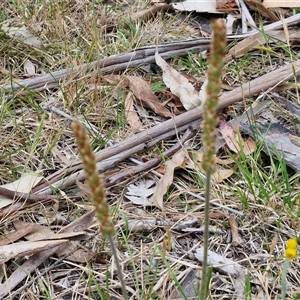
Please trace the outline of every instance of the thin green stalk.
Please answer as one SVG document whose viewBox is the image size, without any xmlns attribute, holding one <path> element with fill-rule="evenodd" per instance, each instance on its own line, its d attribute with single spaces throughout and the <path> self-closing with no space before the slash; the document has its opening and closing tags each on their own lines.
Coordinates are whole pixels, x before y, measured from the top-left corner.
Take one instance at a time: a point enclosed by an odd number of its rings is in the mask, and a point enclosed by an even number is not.
<svg viewBox="0 0 300 300">
<path fill-rule="evenodd" d="M 281 284 L 281 300 L 285 300 L 286 298 L 287 285 L 287 281 L 286 278 L 288 269 L 290 265 L 290 261 L 289 259 L 285 259 L 282 267 Z"/>
<path fill-rule="evenodd" d="M 204 246 L 204 250 L 202 266 L 202 274 L 201 281 L 200 294 L 200 298 L 201 300 L 205 300 L 207 297 L 207 286 L 206 282 L 207 272 L 208 248 L 209 230 L 209 212 L 210 202 L 211 182 L 211 178 L 212 172 L 213 171 L 209 170 L 206 172 L 205 191 L 205 200 L 204 221 L 204 240 L 203 244 Z"/>
<path fill-rule="evenodd" d="M 212 22 L 213 35 L 212 37 L 211 50 L 209 62 L 209 66 L 207 74 L 208 82 L 206 90 L 206 98 L 203 106 L 204 110 L 203 117 L 203 146 L 204 148 L 202 164 L 202 168 L 205 173 L 206 178 L 205 195 L 204 240 L 203 244 L 204 250 L 203 258 L 201 283 L 199 287 L 199 292 L 200 300 L 206 300 L 208 287 L 207 272 L 208 241 L 209 237 L 209 208 L 210 200 L 211 178 L 212 173 L 215 171 L 215 156 L 216 152 L 215 143 L 217 139 L 216 128 L 218 121 L 216 110 L 218 102 L 218 98 L 221 88 L 221 79 L 226 42 L 226 28 L 224 22 L 220 19 L 214 19 Z"/>
<path fill-rule="evenodd" d="M 114 257 L 117 269 L 118 276 L 121 284 L 121 287 L 124 300 L 128 300 L 129 299 L 127 293 L 125 282 L 123 277 L 123 273 L 122 272 L 120 263 L 118 257 L 115 244 L 112 235 L 108 235 L 107 238 L 110 244 L 112 251 L 113 257 Z"/>
</svg>

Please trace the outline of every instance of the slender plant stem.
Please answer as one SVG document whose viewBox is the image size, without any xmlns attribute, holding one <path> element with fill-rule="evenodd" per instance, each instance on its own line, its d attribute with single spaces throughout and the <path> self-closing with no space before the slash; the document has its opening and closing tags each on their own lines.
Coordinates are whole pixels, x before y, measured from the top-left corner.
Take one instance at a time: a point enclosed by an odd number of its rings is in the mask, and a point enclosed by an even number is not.
<svg viewBox="0 0 300 300">
<path fill-rule="evenodd" d="M 117 253 L 115 244 L 113 238 L 113 237 L 111 234 L 107 236 L 107 238 L 110 244 L 112 251 L 113 257 L 114 257 L 117 269 L 118 276 L 121 284 L 121 286 L 123 297 L 124 300 L 128 300 L 129 299 L 128 296 L 125 283 L 122 272 L 121 267 Z"/>
<path fill-rule="evenodd" d="M 290 263 L 291 262 L 287 259 L 284 260 L 283 265 L 281 279 L 281 296 L 280 300 L 284 300 L 286 299 L 287 283 L 287 278 L 286 280 L 287 273 Z"/>
<path fill-rule="evenodd" d="M 213 170 L 209 169 L 206 172 L 205 193 L 205 199 L 204 220 L 204 240 L 203 244 L 204 250 L 202 266 L 202 273 L 200 291 L 200 300 L 206 300 L 207 296 L 207 270 L 208 250 L 209 228 L 209 213 L 210 201 L 211 181 L 211 177 L 212 171 Z"/>
</svg>

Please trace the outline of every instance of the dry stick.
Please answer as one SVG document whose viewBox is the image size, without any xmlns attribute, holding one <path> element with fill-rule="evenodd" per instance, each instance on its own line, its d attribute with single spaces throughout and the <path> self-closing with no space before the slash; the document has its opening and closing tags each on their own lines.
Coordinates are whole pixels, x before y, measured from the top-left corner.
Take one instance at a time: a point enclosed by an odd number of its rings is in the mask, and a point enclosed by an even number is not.
<svg viewBox="0 0 300 300">
<path fill-rule="evenodd" d="M 79 66 L 52 72 L 52 73 L 37 77 L 23 80 L 16 83 L 10 84 L 3 87 L 4 90 L 8 91 L 15 90 L 13 91 L 21 90 L 24 92 L 29 89 L 31 90 L 40 91 L 53 88 L 58 87 L 60 81 L 68 77 L 73 77 L 73 79 L 79 78 L 80 75 L 84 75 L 84 72 L 91 72 L 93 69 L 101 74 L 123 71 L 128 68 L 135 67 L 156 62 L 154 55 L 157 48 L 163 58 L 170 58 L 173 56 L 184 56 L 191 51 L 203 51 L 209 49 L 210 39 L 200 39 L 170 43 L 141 48 L 124 54 L 115 55 L 90 63 L 83 64 Z"/>
<path fill-rule="evenodd" d="M 54 196 L 43 195 L 39 195 L 35 194 L 18 192 L 14 191 L 1 187 L 0 188 L 0 196 L 7 197 L 5 198 L 13 199 L 16 201 L 21 201 L 19 200 L 26 201 L 31 201 L 35 202 L 40 201 L 50 201 L 55 200 L 58 198 Z"/>
<path fill-rule="evenodd" d="M 193 122 L 201 118 L 203 111 L 202 107 L 198 107 L 192 110 L 191 110 L 144 131 L 114 145 L 100 151 L 96 155 L 96 160 L 99 162 L 113 157 L 114 156 L 150 141 L 161 135 L 174 131 L 174 126 L 180 133 L 180 128 L 186 128 Z M 295 75 L 300 75 L 300 60 L 296 61 L 253 80 L 229 92 L 222 94 L 219 99 L 218 110 L 219 111 L 239 101 L 273 88 L 285 80 L 290 80 Z M 51 193 L 51 188 L 45 188 L 46 184 L 37 187 L 34 191 L 38 193 L 48 194 Z M 60 179 L 65 176 L 69 169 L 65 168 L 55 173 L 55 181 L 59 177 Z M 81 161 L 77 161 L 70 170 L 74 171 L 80 169 Z M 53 184 L 53 177 L 52 177 L 45 179 Z M 79 180 L 84 180 L 84 175 L 82 172 Z M 60 184 L 56 184 L 55 187 L 60 187 L 61 182 Z"/>
<path fill-rule="evenodd" d="M 110 177 L 105 180 L 105 187 L 109 187 L 119 182 L 121 182 L 135 175 L 136 174 L 146 171 L 156 166 L 162 162 L 163 158 L 169 158 L 173 155 L 180 149 L 181 149 L 183 144 L 188 140 L 195 136 L 197 132 L 197 130 L 196 126 L 192 126 L 187 129 L 187 130 L 183 136 L 178 142 L 165 152 L 162 154 L 156 157 L 141 165 L 138 165 L 130 168 L 126 168 L 125 170 Z"/>
<path fill-rule="evenodd" d="M 152 139 L 143 143 L 137 141 L 133 144 L 125 149 L 120 151 L 115 155 L 111 155 L 107 151 L 107 156 L 97 157 L 97 169 L 100 173 L 112 167 L 121 161 L 127 158 L 131 155 L 138 152 L 152 147 L 159 142 L 171 136 L 188 128 L 188 127 L 196 125 L 200 123 L 200 119 L 195 121 L 191 122 L 172 130 L 167 132 L 168 133 L 161 134 Z M 83 170 L 81 170 L 81 161 L 77 162 L 71 167 L 63 168 L 46 178 L 46 183 L 43 183 L 34 188 L 33 192 L 39 194 L 51 194 L 53 188 L 61 188 L 69 186 L 74 184 L 78 181 L 83 181 L 85 178 L 85 174 Z M 65 178 L 67 174 L 69 174 L 72 173 L 69 177 Z M 107 149 L 105 149 L 97 153 L 101 152 Z M 51 188 L 49 187 L 51 184 Z"/>
</svg>

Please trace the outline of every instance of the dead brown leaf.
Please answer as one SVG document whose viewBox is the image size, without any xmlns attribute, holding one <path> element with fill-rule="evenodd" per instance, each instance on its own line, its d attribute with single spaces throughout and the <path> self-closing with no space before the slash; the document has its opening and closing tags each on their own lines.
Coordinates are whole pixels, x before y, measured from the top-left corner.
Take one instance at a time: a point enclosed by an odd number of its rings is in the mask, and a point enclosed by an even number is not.
<svg viewBox="0 0 300 300">
<path fill-rule="evenodd" d="M 223 182 L 223 181 L 231 176 L 235 172 L 231 169 L 226 169 L 219 167 L 218 167 L 216 171 L 211 175 L 213 181 L 219 183 Z"/>
<path fill-rule="evenodd" d="M 132 92 L 129 92 L 126 97 L 125 102 L 125 110 L 126 118 L 128 123 L 131 127 L 133 129 L 136 131 L 138 131 L 142 130 L 142 126 L 143 127 L 139 117 L 135 109 L 133 104 L 134 100 L 134 96 L 133 96 Z"/>
<path fill-rule="evenodd" d="M 111 84 L 116 85 L 121 88 L 127 88 L 129 84 L 129 82 L 127 78 L 123 76 L 115 74 L 107 74 L 109 75 L 105 75 L 103 78 L 105 81 Z"/>
<path fill-rule="evenodd" d="M 243 151 L 245 155 L 248 155 L 252 153 L 256 150 L 256 144 L 255 140 L 253 140 L 250 136 L 245 142 L 244 140 Z"/>
<path fill-rule="evenodd" d="M 262 4 L 260 0 L 245 0 L 245 3 L 251 7 L 253 9 L 257 11 L 264 16 L 269 18 L 274 22 L 278 21 L 280 20 L 273 11 L 272 11 L 268 9 Z"/>
<path fill-rule="evenodd" d="M 157 115 L 167 118 L 171 118 L 173 116 L 171 112 L 166 108 L 163 105 L 159 100 L 153 93 L 151 90 L 150 85 L 143 79 L 139 77 L 135 76 L 128 76 L 127 79 L 128 77 L 130 83 L 129 85 L 130 89 L 138 101 L 138 103 L 145 107 L 149 108 L 154 111 Z"/>
<path fill-rule="evenodd" d="M 225 121 L 221 120 L 219 124 L 219 130 L 226 143 L 230 150 L 234 152 L 234 153 L 238 153 L 242 151 L 246 155 L 248 155 L 254 152 L 256 148 L 256 143 L 250 136 L 245 142 L 242 138 L 239 133 L 235 132 L 231 126 Z"/>
<path fill-rule="evenodd" d="M 203 159 L 203 152 L 189 151 L 189 156 L 190 154 L 191 159 L 185 159 L 183 166 L 188 169 L 195 170 L 201 170 L 201 163 Z M 216 170 L 211 176 L 213 181 L 219 183 L 230 177 L 234 172 L 232 169 L 226 169 L 222 167 L 217 164 L 216 166 Z M 218 159 L 217 157 L 216 162 L 218 163 L 223 161 L 223 165 L 230 164 L 234 161 L 230 160 L 227 160 L 229 161 Z"/>
<path fill-rule="evenodd" d="M 232 57 L 240 57 L 244 55 L 246 53 L 254 49 L 254 47 L 264 44 L 266 42 L 266 38 L 265 37 L 262 33 L 258 32 L 258 33 L 252 35 L 246 38 L 239 42 L 233 47 L 229 50 L 225 58 L 226 62 L 232 59 Z"/>
<path fill-rule="evenodd" d="M 216 7 L 218 11 L 227 12 L 239 12 L 239 8 L 235 0 L 216 0 Z"/>
<path fill-rule="evenodd" d="M 155 55 L 156 62 L 161 68 L 163 72 L 163 80 L 167 87 L 170 88 L 171 92 L 177 96 L 178 96 L 183 105 L 186 110 L 189 110 L 202 105 L 205 98 L 205 89 L 201 90 L 199 94 L 196 90 L 186 77 L 182 75 L 176 70 L 169 65 L 157 52 Z"/>
<path fill-rule="evenodd" d="M 237 153 L 242 150 L 243 144 L 243 142 L 241 138 L 238 134 L 234 132 L 233 128 L 225 121 L 224 120 L 220 120 L 219 125 L 219 130 L 222 136 L 230 150 L 236 153 Z"/>
<path fill-rule="evenodd" d="M 6 235 L 2 235 L 0 239 L 0 246 L 6 245 L 14 242 L 27 235 L 31 233 L 35 230 L 34 226 L 31 225 L 34 223 L 29 223 L 24 226 L 20 228 L 13 232 Z"/>
<path fill-rule="evenodd" d="M 13 223 L 15 228 L 18 230 L 19 230 L 27 226 L 28 224 L 33 230 L 33 232 L 26 235 L 25 238 L 30 241 L 34 241 L 43 240 L 48 236 L 53 235 L 53 233 L 48 227 L 35 223 L 30 223 L 19 220 L 15 220 Z"/>
<path fill-rule="evenodd" d="M 169 187 L 172 183 L 173 182 L 174 170 L 182 165 L 184 161 L 185 157 L 185 153 L 183 149 L 182 149 L 176 153 L 172 158 L 165 163 L 165 172 L 163 176 L 161 178 L 158 183 L 157 188 L 153 195 L 153 204 L 159 208 L 159 209 L 164 210 L 163 199 L 163 197 L 166 193 Z"/>
<path fill-rule="evenodd" d="M 77 239 L 84 240 L 86 237 L 86 233 L 82 231 L 74 232 L 68 232 L 68 231 L 55 234 L 47 227 L 40 225 L 41 224 L 28 223 L 19 220 L 15 220 L 14 223 L 15 228 L 19 229 L 26 226 L 28 224 L 33 228 L 35 228 L 33 232 L 25 236 L 26 239 L 30 241 L 36 241 L 48 239 L 68 239 L 66 245 L 62 247 L 56 252 L 58 256 L 61 256 L 68 252 L 72 252 L 71 249 L 76 247 L 75 242 L 70 243 L 69 240 L 72 239 L 72 240 Z M 79 249 L 72 253 L 68 258 L 68 260 L 76 262 L 85 262 L 91 259 L 92 254 L 83 249 Z M 81 229 L 85 228 L 83 223 Z"/>
</svg>

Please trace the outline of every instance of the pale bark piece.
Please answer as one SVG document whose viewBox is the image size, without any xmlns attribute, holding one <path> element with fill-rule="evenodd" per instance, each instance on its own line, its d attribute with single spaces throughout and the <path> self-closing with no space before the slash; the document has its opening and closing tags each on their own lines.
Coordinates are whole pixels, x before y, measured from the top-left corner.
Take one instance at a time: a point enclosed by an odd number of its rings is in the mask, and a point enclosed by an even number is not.
<svg viewBox="0 0 300 300">
<path fill-rule="evenodd" d="M 298 136 L 294 136 L 296 135 L 289 134 L 289 138 L 291 142 L 291 143 L 300 148 L 300 137 Z"/>
<path fill-rule="evenodd" d="M 170 89 L 172 93 L 179 97 L 183 105 L 186 110 L 190 110 L 199 106 L 203 104 L 204 99 L 201 99 L 199 94 L 185 76 L 181 75 L 178 71 L 173 68 L 157 53 L 155 55 L 156 62 L 161 68 L 163 72 L 163 80 L 166 85 Z"/>
<path fill-rule="evenodd" d="M 1 28 L 7 35 L 13 39 L 20 41 L 27 45 L 35 48 L 42 49 L 44 48 L 42 41 L 37 37 L 32 34 L 25 26 L 17 27 L 10 26 L 9 21 L 7 21 L 2 24 Z"/>
<path fill-rule="evenodd" d="M 129 229 L 126 229 L 131 231 L 129 232 L 150 232 L 156 228 L 157 228 L 158 224 L 157 223 L 157 219 L 155 218 L 148 218 L 142 217 L 144 218 L 136 219 L 132 219 L 127 221 L 125 225 L 123 221 L 118 224 Z"/>
<path fill-rule="evenodd" d="M 185 157 L 185 151 L 182 149 L 176 153 L 171 159 L 166 162 L 165 167 L 165 173 L 161 178 L 158 183 L 156 191 L 154 192 L 153 199 L 153 204 L 159 208 L 159 209 L 164 210 L 163 198 L 167 191 L 169 187 L 173 182 L 174 170 L 177 168 L 181 167 L 184 161 Z"/>
<path fill-rule="evenodd" d="M 25 59 L 24 66 L 24 70 L 27 76 L 35 76 L 36 74 L 36 68 L 34 64 L 28 59 L 26 61 Z"/>
<path fill-rule="evenodd" d="M 143 128 L 143 126 L 137 113 L 135 109 L 133 104 L 134 102 L 134 98 L 132 92 L 129 92 L 126 97 L 125 102 L 125 113 L 128 124 L 130 125 L 132 129 L 139 131 Z"/>
<path fill-rule="evenodd" d="M 192 269 L 190 268 L 187 273 L 180 282 L 181 288 L 182 289 L 178 289 L 177 286 L 172 292 L 169 298 L 170 299 L 174 300 L 197 299 L 197 295 L 199 294 L 199 278 L 201 275 L 199 274 L 199 270 Z M 182 294 L 181 290 L 184 292 Z"/>
<path fill-rule="evenodd" d="M 230 259 L 228 259 L 219 254 L 216 253 L 212 251 L 208 250 L 208 265 L 210 265 L 223 274 L 234 276 L 235 279 L 243 270 L 243 267 L 238 263 Z M 195 253 L 195 257 L 201 262 L 203 262 L 204 249 L 205 248 L 201 247 L 196 249 Z"/>
<path fill-rule="evenodd" d="M 153 93 L 150 86 L 143 78 L 135 76 L 128 76 L 129 82 L 129 87 L 132 92 L 137 99 L 138 99 L 137 103 L 152 110 L 158 115 L 167 118 L 171 118 L 173 115 L 160 101 Z"/>
<path fill-rule="evenodd" d="M 289 7 L 287 8 L 296 7 L 300 7 L 300 3 L 299 0 L 264 0 L 263 3 L 263 4 L 266 8 L 273 7 Z"/>
<path fill-rule="evenodd" d="M 79 249 L 72 253 L 72 249 L 75 249 L 76 245 L 76 240 L 84 240 L 88 237 L 84 231 L 93 221 L 93 214 L 91 215 L 90 213 L 85 215 L 81 218 L 77 219 L 79 223 L 82 222 L 82 224 L 77 226 L 81 226 L 81 230 L 77 229 L 73 231 L 67 231 L 54 234 L 48 227 L 37 224 L 30 224 L 34 228 L 34 232 L 24 237 L 30 241 L 36 241 L 48 239 L 68 239 L 68 243 L 64 246 L 56 253 L 58 256 L 62 256 L 66 253 L 71 253 L 67 260 L 78 262 L 85 262 L 91 259 L 92 255 L 83 249 Z M 25 227 L 28 223 L 18 220 L 14 221 L 14 226 L 18 229 Z M 69 241 L 72 240 L 72 242 Z"/>
<path fill-rule="evenodd" d="M 36 185 L 41 181 L 43 177 L 33 173 L 27 173 L 22 175 L 19 179 L 11 183 L 3 185 L 1 187 L 11 191 L 14 191 L 18 193 L 29 193 L 35 185 Z M 0 196 L 0 208 L 4 207 L 14 202 L 14 200 L 10 198 L 8 198 L 4 196 Z M 16 199 L 18 199 L 17 193 L 16 195 Z"/>
<path fill-rule="evenodd" d="M 241 297 L 243 299 L 245 287 L 246 272 L 242 265 L 232 260 L 226 258 L 212 251 L 208 250 L 207 263 L 218 271 L 229 276 L 233 277 L 232 281 L 234 285 L 236 292 L 237 296 Z M 203 246 L 200 248 L 196 249 L 195 257 L 201 262 L 203 262 L 204 250 Z"/>
<path fill-rule="evenodd" d="M 19 220 L 17 220 L 13 222 L 13 223 L 16 229 L 20 230 L 24 228 L 29 227 L 31 228 L 31 232 L 26 235 L 25 238 L 29 241 L 51 240 L 67 239 L 70 240 L 84 240 L 86 236 L 86 232 L 82 231 L 71 232 L 61 233 L 54 233 L 47 227 L 39 224 L 33 223 L 29 223 Z"/>
<path fill-rule="evenodd" d="M 287 165 L 297 171 L 300 171 L 300 148 L 297 143 L 300 138 L 299 136 L 285 128 L 267 107 L 268 119 L 264 116 L 265 110 L 261 112 L 253 117 L 250 111 L 243 120 L 239 122 L 239 126 L 240 130 L 248 134 L 258 142 L 259 141 L 263 142 L 263 150 L 269 155 L 271 155 L 278 159 L 279 157 L 284 159 Z M 277 99 L 284 108 L 289 111 L 294 118 L 300 119 L 300 106 L 285 99 L 277 95 Z"/>
<path fill-rule="evenodd" d="M 300 148 L 291 141 L 290 136 L 293 135 L 289 130 L 279 123 L 269 124 L 264 123 L 257 119 L 254 124 L 244 123 L 240 123 L 240 129 L 251 136 L 257 141 L 261 141 L 264 145 L 263 150 L 268 154 L 278 158 L 278 155 L 284 159 L 287 165 L 297 171 L 300 171 Z"/>
<path fill-rule="evenodd" d="M 172 4 L 174 8 L 174 9 L 182 11 L 191 11 L 204 12 L 216 13 L 220 12 L 216 10 L 217 6 L 216 0 L 203 1 L 195 0 L 186 0 L 184 1 L 176 2 Z"/>
<path fill-rule="evenodd" d="M 86 250 L 82 249 L 74 250 L 76 249 L 79 242 L 72 242 L 68 241 L 67 243 L 58 249 L 56 253 L 58 256 L 62 256 L 69 253 L 71 254 L 66 258 L 69 260 L 83 263 L 88 261 L 92 258 L 94 254 Z M 95 214 L 94 210 L 80 217 L 68 225 L 66 226 L 61 230 L 58 232 L 61 233 L 80 232 L 85 230 L 89 227 L 95 222 L 94 218 Z"/>
<path fill-rule="evenodd" d="M 4 263 L 9 260 L 14 258 L 27 256 L 35 254 L 40 252 L 44 250 L 47 250 L 60 245 L 66 242 L 68 240 L 60 240 L 58 241 L 44 241 L 30 242 L 32 241 L 25 242 L 21 242 L 13 244 L 6 245 L 0 247 L 0 263 Z"/>
<path fill-rule="evenodd" d="M 8 294 L 23 280 L 41 264 L 58 250 L 60 246 L 57 246 L 53 248 L 48 250 L 42 251 L 40 253 L 32 255 L 24 264 L 14 271 L 8 279 L 4 283 L 0 284 L 0 299 L 2 299 Z"/>
</svg>

